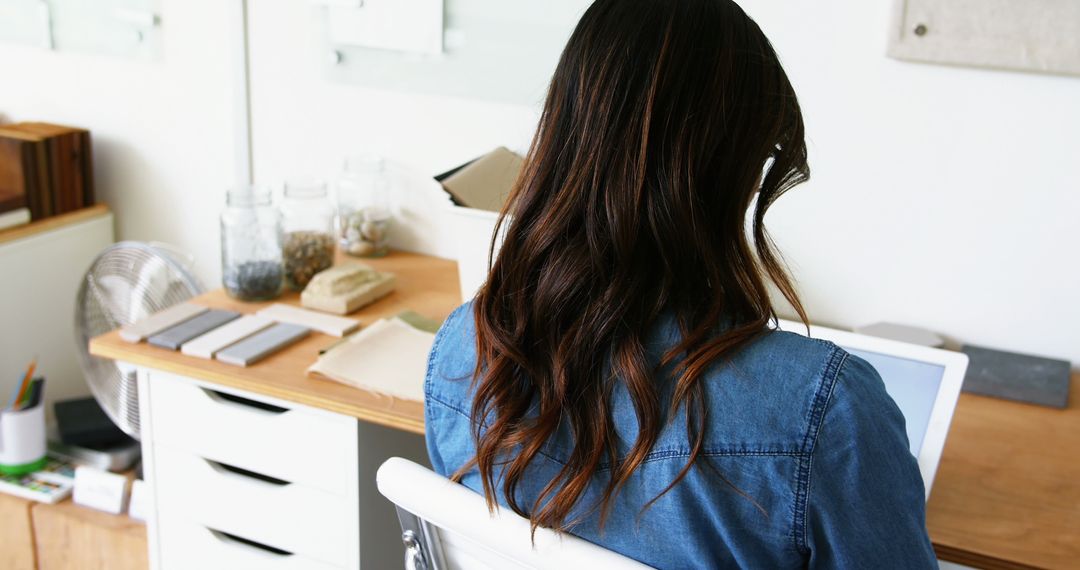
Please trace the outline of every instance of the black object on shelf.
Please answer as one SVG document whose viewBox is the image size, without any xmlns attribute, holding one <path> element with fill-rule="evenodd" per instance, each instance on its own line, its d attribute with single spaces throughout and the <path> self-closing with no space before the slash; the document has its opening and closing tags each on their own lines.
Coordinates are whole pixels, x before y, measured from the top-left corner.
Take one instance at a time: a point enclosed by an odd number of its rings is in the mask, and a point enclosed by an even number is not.
<svg viewBox="0 0 1080 570">
<path fill-rule="evenodd" d="M 99 449 L 133 441 L 130 437 L 125 434 L 109 419 L 96 400 L 92 397 L 55 402 L 54 407 L 61 442 L 65 444 Z"/>
</svg>

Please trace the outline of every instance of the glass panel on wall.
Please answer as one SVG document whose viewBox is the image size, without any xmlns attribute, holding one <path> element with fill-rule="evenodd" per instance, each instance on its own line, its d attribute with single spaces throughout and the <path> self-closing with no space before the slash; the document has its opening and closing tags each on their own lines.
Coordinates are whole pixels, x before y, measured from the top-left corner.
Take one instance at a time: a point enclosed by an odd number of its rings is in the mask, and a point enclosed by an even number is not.
<svg viewBox="0 0 1080 570">
<path fill-rule="evenodd" d="M 36 46 L 45 49 L 82 52 L 132 58 L 156 58 L 161 51 L 160 0 L 1 0 L 0 5 L 0 41 Z"/>
<path fill-rule="evenodd" d="M 371 87 L 459 96 L 514 103 L 534 104 L 542 101 L 561 50 L 591 0 L 384 0 L 335 0 L 322 9 L 328 79 Z"/>
</svg>

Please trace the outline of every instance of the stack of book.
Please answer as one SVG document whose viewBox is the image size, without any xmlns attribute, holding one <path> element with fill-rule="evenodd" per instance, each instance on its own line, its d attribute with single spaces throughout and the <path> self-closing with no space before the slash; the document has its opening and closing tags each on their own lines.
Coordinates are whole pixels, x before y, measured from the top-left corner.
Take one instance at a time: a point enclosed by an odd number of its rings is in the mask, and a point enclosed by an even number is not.
<svg viewBox="0 0 1080 570">
<path fill-rule="evenodd" d="M 0 126 L 0 229 L 77 210 L 94 204 L 94 192 L 90 133 L 84 129 L 44 123 L 27 122 Z"/>
</svg>

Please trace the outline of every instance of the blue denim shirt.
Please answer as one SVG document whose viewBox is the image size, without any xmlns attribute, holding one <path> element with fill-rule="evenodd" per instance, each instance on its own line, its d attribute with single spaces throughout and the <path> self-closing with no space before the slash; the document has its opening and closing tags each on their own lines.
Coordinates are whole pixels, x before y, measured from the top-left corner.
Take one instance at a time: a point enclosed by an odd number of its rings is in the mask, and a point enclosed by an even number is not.
<svg viewBox="0 0 1080 570">
<path fill-rule="evenodd" d="M 685 465 L 690 447 L 683 417 L 670 422 L 646 460 L 617 495 L 605 528 L 600 529 L 595 512 L 570 530 L 575 535 L 658 568 L 897 568 L 910 569 L 938 567 L 925 527 L 924 488 L 915 458 L 910 453 L 902 414 L 887 393 L 878 373 L 865 361 L 830 343 L 776 330 L 764 335 L 725 363 L 714 365 L 703 380 L 709 409 L 704 459 L 713 469 L 699 463 L 684 480 L 644 512 L 641 508 L 663 490 Z M 430 356 L 425 391 L 427 446 L 434 470 L 447 477 L 473 457 L 475 449 L 471 434 L 471 376 L 475 363 L 475 329 L 470 303 L 454 312 L 439 331 Z M 529 505 L 560 468 L 570 449 L 570 434 L 562 429 L 547 443 L 520 491 L 521 504 Z M 625 389 L 613 395 L 614 422 L 625 452 L 636 437 L 638 425 L 631 401 Z M 656 360 L 679 334 L 670 323 L 661 323 L 650 336 L 649 349 Z M 590 507 L 602 491 L 606 473 L 602 472 L 579 508 Z M 474 468 L 461 483 L 480 493 L 480 479 Z"/>
</svg>

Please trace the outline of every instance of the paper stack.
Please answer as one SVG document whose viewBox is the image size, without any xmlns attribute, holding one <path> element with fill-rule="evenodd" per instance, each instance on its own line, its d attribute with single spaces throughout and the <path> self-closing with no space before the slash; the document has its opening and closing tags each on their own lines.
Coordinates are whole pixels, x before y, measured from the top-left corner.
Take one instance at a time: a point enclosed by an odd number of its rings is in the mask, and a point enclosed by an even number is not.
<svg viewBox="0 0 1080 570">
<path fill-rule="evenodd" d="M 378 321 L 330 350 L 308 369 L 309 374 L 380 394 L 415 401 L 423 401 L 423 385 L 428 357 L 435 335 L 415 328 L 398 317 Z"/>
</svg>

